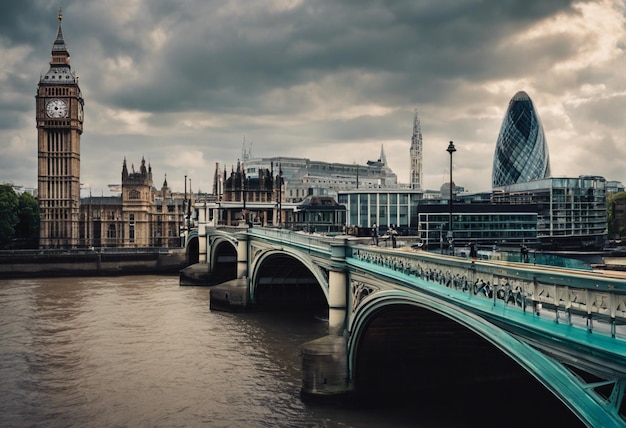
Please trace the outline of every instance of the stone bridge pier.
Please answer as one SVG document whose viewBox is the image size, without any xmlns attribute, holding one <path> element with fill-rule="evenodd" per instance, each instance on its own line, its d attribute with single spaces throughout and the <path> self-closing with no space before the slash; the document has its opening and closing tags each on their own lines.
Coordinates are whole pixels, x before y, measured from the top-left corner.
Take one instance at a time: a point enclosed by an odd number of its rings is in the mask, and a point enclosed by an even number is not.
<svg viewBox="0 0 626 428">
<path fill-rule="evenodd" d="M 348 334 L 347 328 L 349 312 L 349 276 L 346 266 L 346 260 L 347 240 L 331 243 L 331 261 L 329 273 L 329 288 L 328 293 L 329 317 L 328 321 L 329 329 L 329 335 L 303 344 L 301 348 L 302 360 L 303 380 L 301 394 L 303 398 L 333 396 L 346 393 L 352 390 L 348 368 L 347 338 Z"/>
</svg>

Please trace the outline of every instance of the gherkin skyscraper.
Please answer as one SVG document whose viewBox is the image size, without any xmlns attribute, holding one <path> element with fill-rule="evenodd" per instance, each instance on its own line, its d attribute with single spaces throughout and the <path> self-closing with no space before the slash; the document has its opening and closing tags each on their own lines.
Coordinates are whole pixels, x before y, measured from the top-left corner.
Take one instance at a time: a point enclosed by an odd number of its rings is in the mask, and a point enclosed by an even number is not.
<svg viewBox="0 0 626 428">
<path fill-rule="evenodd" d="M 493 162 L 492 179 L 492 187 L 498 187 L 550 177 L 549 153 L 542 124 L 532 101 L 526 92 L 520 91 L 510 100 L 508 108 L 505 114 L 497 141 Z"/>
</svg>

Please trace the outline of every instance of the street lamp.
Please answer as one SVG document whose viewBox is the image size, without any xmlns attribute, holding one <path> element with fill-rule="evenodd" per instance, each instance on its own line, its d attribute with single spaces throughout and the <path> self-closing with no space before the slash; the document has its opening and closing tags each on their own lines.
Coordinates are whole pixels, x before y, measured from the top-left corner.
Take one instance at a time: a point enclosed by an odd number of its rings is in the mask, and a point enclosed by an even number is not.
<svg viewBox="0 0 626 428">
<path fill-rule="evenodd" d="M 449 222 L 448 239 L 450 243 L 450 249 L 452 252 L 453 232 L 452 209 L 453 191 L 452 165 L 453 154 L 456 150 L 453 141 L 450 141 L 448 146 L 446 150 L 450 155 L 450 171 L 449 194 Z"/>
</svg>

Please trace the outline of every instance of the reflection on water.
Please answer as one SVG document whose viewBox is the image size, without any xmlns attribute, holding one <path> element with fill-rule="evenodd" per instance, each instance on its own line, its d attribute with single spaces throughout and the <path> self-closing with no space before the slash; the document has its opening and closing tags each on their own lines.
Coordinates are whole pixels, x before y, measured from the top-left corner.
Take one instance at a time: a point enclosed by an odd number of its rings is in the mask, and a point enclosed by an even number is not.
<svg viewBox="0 0 626 428">
<path fill-rule="evenodd" d="M 327 325 L 312 314 L 259 313 L 235 314 L 209 311 L 209 287 L 179 287 L 177 277 L 151 276 L 105 278 L 63 278 L 0 280 L 0 414 L 6 426 L 95 426 L 330 427 L 475 426 L 447 410 L 446 397 L 435 397 L 442 407 L 408 405 L 379 407 L 355 403 L 311 404 L 300 401 L 301 379 L 299 345 L 327 333 Z M 496 426 L 486 418 L 484 426 Z"/>
</svg>

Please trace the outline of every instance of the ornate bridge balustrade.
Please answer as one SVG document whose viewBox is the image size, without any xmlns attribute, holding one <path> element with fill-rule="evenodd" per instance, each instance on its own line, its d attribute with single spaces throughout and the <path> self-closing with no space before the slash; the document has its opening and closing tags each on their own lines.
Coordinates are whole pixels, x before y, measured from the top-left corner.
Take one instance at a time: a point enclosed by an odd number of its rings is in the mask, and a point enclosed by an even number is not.
<svg viewBox="0 0 626 428">
<path fill-rule="evenodd" d="M 413 277 L 467 293 L 469 299 L 473 297 L 492 300 L 494 308 L 499 305 L 518 307 L 524 313 L 528 311 L 538 316 L 552 317 L 556 323 L 565 323 L 572 326 L 580 326 L 581 322 L 576 322 L 575 317 L 582 317 L 585 329 L 590 333 L 594 332 L 594 319 L 597 327 L 596 333 L 603 334 L 609 333 L 614 339 L 620 326 L 626 325 L 626 284 L 624 280 L 596 273 L 580 272 L 527 264 L 511 264 L 504 262 L 489 262 L 436 255 L 424 252 L 406 252 L 382 250 L 368 247 L 360 248 L 351 249 L 351 259 L 356 260 L 351 265 L 363 268 L 365 264 L 392 270 Z M 626 337 L 626 329 L 620 329 L 623 337 Z"/>
<path fill-rule="evenodd" d="M 531 375 L 589 426 L 624 426 L 626 377 L 626 279 L 605 274 L 523 264 L 475 260 L 444 256 L 407 249 L 389 249 L 372 246 L 344 237 L 330 238 L 269 229 L 254 228 L 237 234 L 237 277 L 246 278 L 248 302 L 255 305 L 263 288 L 273 284 L 284 288 L 305 286 L 318 288 L 329 309 L 329 335 L 302 345 L 303 377 L 302 394 L 328 396 L 359 390 L 363 376 L 376 375 L 367 367 L 378 367 L 386 354 L 404 352 L 410 355 L 396 367 L 398 376 L 411 376 L 410 366 L 423 364 L 433 358 L 455 358 L 455 340 L 462 341 L 464 369 L 483 363 L 472 355 L 489 355 L 490 364 L 496 360 L 484 348 L 492 348 Z M 431 377 L 427 366 L 411 382 L 441 381 Z M 465 371 L 451 367 L 452 376 L 466 376 Z M 413 357 L 431 352 L 438 357 Z M 407 348 L 403 349 L 402 334 L 406 334 Z M 394 342 L 385 341 L 395 331 Z M 384 344 L 394 345 L 387 352 Z M 375 342 L 381 344 L 382 348 L 372 347 Z M 420 343 L 410 342 L 417 336 Z"/>
</svg>

